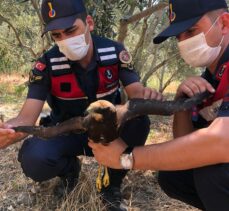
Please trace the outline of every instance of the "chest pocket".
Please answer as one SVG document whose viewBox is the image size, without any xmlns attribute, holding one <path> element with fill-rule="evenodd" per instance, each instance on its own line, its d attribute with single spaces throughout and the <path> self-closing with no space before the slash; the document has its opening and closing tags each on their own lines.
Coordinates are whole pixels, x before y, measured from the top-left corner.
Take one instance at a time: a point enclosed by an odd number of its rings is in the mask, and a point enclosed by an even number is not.
<svg viewBox="0 0 229 211">
<path fill-rule="evenodd" d="M 114 65 L 102 67 L 98 67 L 99 77 L 99 87 L 97 93 L 97 97 L 98 99 L 109 95 L 114 93 L 115 92 L 116 92 L 119 87 L 119 82 L 118 65 L 116 64 Z"/>
<path fill-rule="evenodd" d="M 223 99 L 222 99 L 220 100 L 219 100 L 215 102 L 210 106 L 206 107 L 199 111 L 199 113 L 206 121 L 210 122 L 217 118 L 220 107 L 222 105 Z"/>
<path fill-rule="evenodd" d="M 85 94 L 81 89 L 79 85 L 75 74 L 69 70 L 67 71 L 60 70 L 56 71 L 52 71 L 51 81 L 52 85 L 52 95 L 56 96 L 58 98 L 65 100 L 72 100 L 83 99 L 87 99 L 86 95 Z"/>
<path fill-rule="evenodd" d="M 210 78 L 210 83 L 213 84 L 214 87 L 216 88 L 216 91 L 213 97 L 209 99 L 205 102 L 203 103 L 202 108 L 199 109 L 198 113 L 203 119 L 209 123 L 210 123 L 215 119 L 217 118 L 219 111 L 220 108 L 223 102 L 223 99 L 227 91 L 228 86 L 229 70 L 229 63 L 226 63 L 221 66 L 215 75 L 216 79 L 212 78 L 214 77 L 207 72 L 205 73 L 208 73 L 204 76 L 208 76 L 207 79 L 209 82 L 208 78 Z M 216 86 L 214 86 L 214 85 L 218 85 Z"/>
</svg>

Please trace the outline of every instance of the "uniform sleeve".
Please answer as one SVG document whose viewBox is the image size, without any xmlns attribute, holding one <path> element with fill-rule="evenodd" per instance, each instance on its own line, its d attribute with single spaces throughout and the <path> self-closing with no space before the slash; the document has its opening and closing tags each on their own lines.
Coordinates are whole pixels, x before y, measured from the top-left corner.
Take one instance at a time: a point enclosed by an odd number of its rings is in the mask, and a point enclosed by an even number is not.
<svg viewBox="0 0 229 211">
<path fill-rule="evenodd" d="M 50 88 L 50 79 L 48 71 L 47 64 L 45 56 L 44 56 L 39 59 L 38 59 L 30 73 L 29 80 L 29 88 L 27 96 L 27 99 L 35 99 L 45 101 L 49 92 Z"/>
<path fill-rule="evenodd" d="M 225 96 L 223 100 L 223 102 L 219 110 L 218 117 L 229 117 L 229 87 L 228 85 L 228 90 L 226 95 Z"/>
<path fill-rule="evenodd" d="M 118 43 L 117 47 L 118 51 L 120 64 L 119 73 L 120 80 L 122 83 L 124 87 L 125 87 L 133 83 L 141 81 L 140 80 L 140 78 L 136 72 L 133 65 L 132 61 L 132 57 L 128 51 L 125 48 L 122 44 Z"/>
</svg>

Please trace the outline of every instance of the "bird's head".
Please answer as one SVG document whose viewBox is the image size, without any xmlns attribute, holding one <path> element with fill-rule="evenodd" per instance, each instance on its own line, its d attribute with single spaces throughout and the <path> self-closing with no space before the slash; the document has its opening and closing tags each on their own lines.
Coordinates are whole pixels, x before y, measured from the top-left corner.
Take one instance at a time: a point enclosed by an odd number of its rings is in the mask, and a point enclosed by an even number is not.
<svg viewBox="0 0 229 211">
<path fill-rule="evenodd" d="M 118 138 L 117 119 L 116 107 L 111 103 L 102 99 L 91 104 L 86 111 L 86 116 L 84 120 L 84 127 L 88 129 L 88 132 L 89 138 L 98 143 L 106 144 L 112 141 L 117 138 Z"/>
</svg>

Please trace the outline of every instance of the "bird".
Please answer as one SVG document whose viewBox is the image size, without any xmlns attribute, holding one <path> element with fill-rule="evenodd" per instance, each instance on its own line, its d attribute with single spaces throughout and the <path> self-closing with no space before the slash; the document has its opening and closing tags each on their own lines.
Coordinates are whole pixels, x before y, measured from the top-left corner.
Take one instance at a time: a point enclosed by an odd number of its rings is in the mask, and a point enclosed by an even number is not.
<svg viewBox="0 0 229 211">
<path fill-rule="evenodd" d="M 70 132 L 83 133 L 87 131 L 89 135 L 89 138 L 97 143 L 107 144 L 119 136 L 120 131 L 127 121 L 142 115 L 157 115 L 170 116 L 178 112 L 188 110 L 197 105 L 201 104 L 205 99 L 209 98 L 213 95 L 207 91 L 190 98 L 182 98 L 177 100 L 171 101 L 160 101 L 148 99 L 132 99 L 128 101 L 123 105 L 116 105 L 116 106 L 109 102 L 104 100 L 99 100 L 90 104 L 86 110 L 84 116 L 76 117 L 65 121 L 56 125 L 47 127 L 39 126 L 19 126 L 11 128 L 17 132 L 21 132 L 36 136 L 48 141 L 49 138 Z M 108 126 L 111 130 L 106 130 Z"/>
<path fill-rule="evenodd" d="M 116 105 L 116 106 L 109 102 L 104 100 L 99 100 L 90 104 L 88 108 L 87 108 L 83 117 L 77 117 L 73 118 L 54 126 L 49 127 L 35 126 L 20 126 L 12 128 L 17 132 L 22 132 L 42 138 L 47 140 L 52 137 L 62 134 L 74 131 L 80 133 L 87 132 L 89 139 L 94 141 L 96 143 L 100 143 L 104 145 L 107 145 L 114 140 L 119 137 L 121 131 L 126 122 L 130 120 L 139 116 L 146 115 L 160 115 L 169 116 L 181 111 L 184 111 L 192 108 L 192 107 L 202 103 L 205 99 L 209 98 L 213 95 L 207 91 L 190 98 L 182 98 L 177 100 L 171 101 L 160 101 L 148 99 L 131 99 L 123 105 Z M 96 186 L 98 191 L 100 192 L 102 188 L 102 183 L 105 187 L 109 186 L 110 182 L 107 166 L 102 170 L 102 165 L 99 165 L 98 174 L 96 181 Z M 104 176 L 102 177 L 102 172 Z"/>
</svg>

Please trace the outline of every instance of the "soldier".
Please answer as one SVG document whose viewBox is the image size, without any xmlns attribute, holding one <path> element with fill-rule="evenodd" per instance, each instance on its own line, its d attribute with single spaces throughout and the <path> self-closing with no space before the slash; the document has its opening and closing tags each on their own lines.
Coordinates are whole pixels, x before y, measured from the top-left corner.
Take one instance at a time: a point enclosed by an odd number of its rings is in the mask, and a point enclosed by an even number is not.
<svg viewBox="0 0 229 211">
<path fill-rule="evenodd" d="M 51 108 L 50 122 L 45 124 L 54 125 L 77 116 L 82 116 L 90 103 L 100 99 L 107 100 L 115 104 L 120 103 L 120 80 L 129 98 L 143 98 L 162 99 L 161 95 L 154 90 L 145 87 L 139 82 L 139 78 L 132 65 L 132 57 L 125 49 L 123 45 L 108 39 L 92 35 L 91 34 L 95 26 L 92 17 L 87 14 L 84 4 L 82 0 L 59 0 L 53 1 L 47 0 L 43 0 L 41 8 L 42 16 L 45 23 L 45 33 L 49 32 L 56 45 L 44 54 L 35 64 L 33 69 L 30 74 L 30 81 L 28 95 L 23 107 L 21 111 L 17 117 L 0 126 L 0 149 L 21 140 L 25 134 L 17 133 L 10 128 L 14 126 L 25 125 L 34 125 L 41 112 L 46 99 Z M 93 156 L 91 150 L 88 146 L 88 138 L 87 134 L 76 134 L 72 133 L 67 135 L 55 137 L 49 141 L 45 141 L 34 137 L 25 140 L 19 153 L 19 158 L 24 174 L 36 181 L 41 182 L 59 176 L 69 191 L 73 189 L 77 182 L 80 169 L 80 163 L 76 156 L 82 155 Z M 128 123 L 123 130 L 121 137 L 125 140 L 127 144 L 133 146 L 144 145 L 149 131 L 149 119 L 145 115 Z M 102 189 L 103 198 L 105 202 L 109 203 L 109 210 L 124 210 L 120 206 L 121 197 L 120 188 L 122 180 L 126 174 L 126 171 L 120 171 L 109 169 L 111 183 L 109 187 Z"/>
<path fill-rule="evenodd" d="M 101 145 L 90 143 L 96 158 L 100 163 L 114 168 L 141 169 L 145 169 L 160 170 L 159 175 L 159 182 L 163 190 L 170 196 L 203 210 L 214 211 L 225 211 L 229 210 L 229 140 L 228 136 L 229 122 L 229 18 L 226 0 L 169 0 L 170 20 L 170 26 L 155 38 L 154 42 L 158 44 L 173 36 L 177 38 L 179 50 L 182 57 L 186 63 L 194 67 L 205 67 L 206 69 L 201 77 L 193 77 L 189 78 L 180 85 L 177 91 L 176 98 L 186 96 L 191 97 L 196 94 L 207 90 L 212 93 L 212 96 L 200 106 L 188 111 L 177 113 L 174 118 L 174 140 L 166 143 L 144 147 L 136 147 L 128 152 L 132 154 L 122 154 L 127 147 L 121 138 L 113 142 L 107 148 Z M 105 160 L 105 156 L 111 152 L 111 148 L 113 155 Z"/>
</svg>

